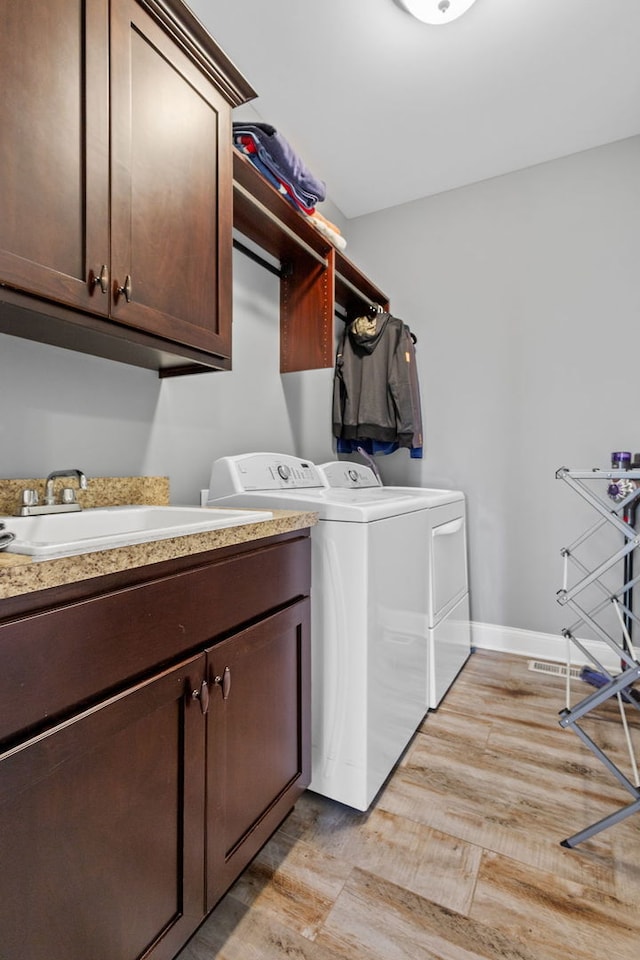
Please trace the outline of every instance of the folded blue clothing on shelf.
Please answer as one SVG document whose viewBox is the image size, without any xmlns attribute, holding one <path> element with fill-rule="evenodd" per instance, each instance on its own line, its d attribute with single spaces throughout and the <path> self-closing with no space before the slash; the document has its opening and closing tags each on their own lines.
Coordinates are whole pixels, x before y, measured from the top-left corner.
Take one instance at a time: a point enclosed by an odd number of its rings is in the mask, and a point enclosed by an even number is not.
<svg viewBox="0 0 640 960">
<path fill-rule="evenodd" d="M 241 138 L 234 138 L 234 145 L 252 164 L 257 169 L 267 182 L 271 184 L 277 191 L 297 209 L 304 214 L 309 215 L 314 211 L 315 207 L 309 207 L 303 200 L 299 198 L 298 194 L 290 183 L 283 178 L 277 176 L 273 172 L 260 158 L 258 154 L 247 149 L 246 145 L 241 142 L 235 142 Z"/>
<path fill-rule="evenodd" d="M 326 198 L 326 184 L 312 173 L 284 137 L 272 125 L 261 123 L 253 123 L 233 122 L 233 142 L 242 142 L 240 138 L 249 137 L 253 140 L 259 159 L 277 176 L 291 185 L 296 195 L 305 206 L 312 207 Z"/>
</svg>

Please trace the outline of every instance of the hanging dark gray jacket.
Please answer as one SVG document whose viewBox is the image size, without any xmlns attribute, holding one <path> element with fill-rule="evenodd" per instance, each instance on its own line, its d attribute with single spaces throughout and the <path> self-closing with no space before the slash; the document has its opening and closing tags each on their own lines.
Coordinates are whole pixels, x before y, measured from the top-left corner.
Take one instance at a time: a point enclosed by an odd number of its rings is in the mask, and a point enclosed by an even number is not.
<svg viewBox="0 0 640 960">
<path fill-rule="evenodd" d="M 344 440 L 372 440 L 417 449 L 423 446 L 421 407 L 413 338 L 407 324 L 388 313 L 380 313 L 371 319 L 362 316 L 346 327 L 336 357 L 333 403 L 333 435 Z"/>
</svg>

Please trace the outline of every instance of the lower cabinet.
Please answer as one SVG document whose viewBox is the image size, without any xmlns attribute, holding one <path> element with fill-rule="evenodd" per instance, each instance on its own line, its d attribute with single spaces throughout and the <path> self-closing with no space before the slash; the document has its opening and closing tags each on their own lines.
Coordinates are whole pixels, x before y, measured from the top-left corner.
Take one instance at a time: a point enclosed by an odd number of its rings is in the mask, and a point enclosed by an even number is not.
<svg viewBox="0 0 640 960">
<path fill-rule="evenodd" d="M 0 958 L 12 960 L 171 960 L 284 818 L 310 781 L 310 674 L 309 599 L 298 595 L 217 641 L 213 630 L 209 644 L 163 669 L 158 666 L 146 676 L 20 741 L 18 737 L 0 755 Z M 110 609 L 118 593 L 83 604 L 85 629 L 78 634 L 79 652 L 96 628 L 93 616 Z M 282 584 L 293 559 L 303 557 L 307 568 L 308 544 L 300 540 L 275 553 Z M 0 626 L 0 696 L 2 690 L 3 629 L 14 625 L 29 635 L 29 617 Z M 149 649 L 163 625 L 149 616 Z M 51 621 L 51 678 L 55 676 L 55 623 Z M 226 565 L 220 564 L 207 574 L 212 590 Z M 300 589 L 299 565 L 289 589 Z M 263 562 L 274 563 L 273 543 Z"/>
<path fill-rule="evenodd" d="M 171 959 L 202 919 L 203 852 L 202 835 L 205 736 L 200 712 L 189 696 L 205 673 L 204 655 L 154 678 L 3 755 L 0 761 L 0 861 L 2 865 L 2 895 L 0 899 L 0 954 L 4 960 L 124 960 L 141 957 L 159 941 L 153 957 Z"/>
<path fill-rule="evenodd" d="M 305 785 L 310 782 L 310 729 L 309 600 L 304 600 L 208 650 L 208 676 L 211 689 L 207 744 L 207 909 L 211 909 L 278 826 Z"/>
</svg>

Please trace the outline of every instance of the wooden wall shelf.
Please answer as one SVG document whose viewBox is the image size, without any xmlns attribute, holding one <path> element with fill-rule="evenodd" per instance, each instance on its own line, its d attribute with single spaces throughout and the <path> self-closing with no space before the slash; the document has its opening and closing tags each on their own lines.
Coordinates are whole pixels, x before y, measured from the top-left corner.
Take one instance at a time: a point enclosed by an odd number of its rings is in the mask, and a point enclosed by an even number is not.
<svg viewBox="0 0 640 960">
<path fill-rule="evenodd" d="M 375 302 L 388 310 L 388 297 L 383 293 L 300 213 L 263 178 L 253 165 L 234 149 L 233 165 L 234 189 L 234 228 L 280 262 L 280 368 L 282 373 L 333 366 L 334 359 L 334 314 L 336 305 L 347 315 L 353 315 Z"/>
<path fill-rule="evenodd" d="M 335 250 L 334 264 L 335 302 L 351 317 L 363 308 L 371 304 L 375 304 L 389 310 L 389 298 L 347 258 L 339 250 Z"/>
</svg>

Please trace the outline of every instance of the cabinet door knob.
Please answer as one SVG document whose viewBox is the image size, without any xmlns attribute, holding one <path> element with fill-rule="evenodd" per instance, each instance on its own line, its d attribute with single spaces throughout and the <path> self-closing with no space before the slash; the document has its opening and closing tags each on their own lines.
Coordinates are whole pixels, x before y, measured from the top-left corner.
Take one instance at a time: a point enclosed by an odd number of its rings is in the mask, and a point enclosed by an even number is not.
<svg viewBox="0 0 640 960">
<path fill-rule="evenodd" d="M 104 294 L 108 293 L 109 272 L 106 264 L 102 264 L 99 273 L 95 274 L 93 270 L 90 270 L 89 277 L 89 282 L 92 294 L 97 286 L 99 286 L 102 293 Z"/>
<path fill-rule="evenodd" d="M 230 668 L 226 666 L 222 674 L 214 677 L 214 683 L 220 686 L 222 690 L 223 700 L 227 700 L 228 699 L 231 687 L 231 673 Z"/>
<path fill-rule="evenodd" d="M 192 699 L 199 701 L 202 714 L 206 716 L 209 706 L 209 689 L 206 679 L 201 682 L 200 688 L 194 689 L 192 692 Z"/>
<path fill-rule="evenodd" d="M 125 282 L 122 286 L 118 286 L 117 282 L 114 284 L 116 300 L 123 294 L 127 303 L 131 302 L 132 296 L 132 282 L 131 277 L 128 273 L 125 278 Z"/>
</svg>

